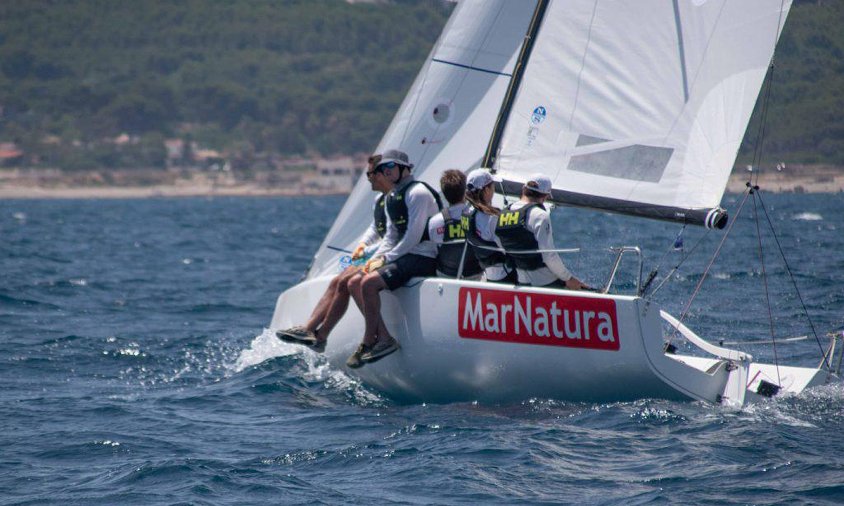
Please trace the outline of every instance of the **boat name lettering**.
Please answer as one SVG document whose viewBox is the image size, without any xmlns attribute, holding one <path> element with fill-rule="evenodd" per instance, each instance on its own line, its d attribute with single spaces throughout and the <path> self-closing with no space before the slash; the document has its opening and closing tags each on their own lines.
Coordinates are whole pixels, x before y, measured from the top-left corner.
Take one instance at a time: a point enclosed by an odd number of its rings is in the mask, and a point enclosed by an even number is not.
<svg viewBox="0 0 844 506">
<path fill-rule="evenodd" d="M 615 302 L 610 299 L 600 299 L 567 295 L 525 293 L 503 290 L 489 290 L 464 287 L 459 291 L 458 329 L 459 337 L 530 344 L 560 346 L 606 350 L 619 350 L 619 341 Z"/>
</svg>

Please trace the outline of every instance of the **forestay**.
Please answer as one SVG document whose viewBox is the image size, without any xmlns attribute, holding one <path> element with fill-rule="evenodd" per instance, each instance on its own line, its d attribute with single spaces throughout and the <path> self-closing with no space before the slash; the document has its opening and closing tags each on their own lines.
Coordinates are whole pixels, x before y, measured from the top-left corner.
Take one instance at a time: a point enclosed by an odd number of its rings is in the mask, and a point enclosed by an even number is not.
<svg viewBox="0 0 844 506">
<path fill-rule="evenodd" d="M 507 191 L 516 191 L 532 172 L 543 172 L 552 177 L 555 202 L 712 226 L 723 192 L 791 2 L 787 0 L 555 0 L 548 6 L 501 142 L 495 166 L 507 182 Z"/>
<path fill-rule="evenodd" d="M 437 186 L 442 171 L 451 168 L 466 170 L 477 167 L 482 157 L 513 72 L 514 66 L 535 6 L 535 1 L 495 0 L 464 0 L 459 3 L 379 145 L 376 151 L 392 148 L 404 150 L 416 166 L 413 172 L 417 178 Z M 316 255 L 309 277 L 314 277 L 336 269 L 340 250 L 350 250 L 371 221 L 372 192 L 366 178 L 361 177 Z"/>
</svg>

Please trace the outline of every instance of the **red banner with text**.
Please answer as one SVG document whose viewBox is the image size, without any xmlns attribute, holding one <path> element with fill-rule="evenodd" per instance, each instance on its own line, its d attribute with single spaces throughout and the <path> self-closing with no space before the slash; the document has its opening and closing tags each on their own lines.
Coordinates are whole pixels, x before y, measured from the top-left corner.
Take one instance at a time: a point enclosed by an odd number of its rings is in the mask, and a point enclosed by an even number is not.
<svg viewBox="0 0 844 506">
<path fill-rule="evenodd" d="M 615 300 L 603 299 L 567 295 L 538 294 L 504 290 L 493 290 L 462 287 L 459 293 L 458 329 L 460 338 L 468 338 L 529 344 L 559 346 L 615 351 L 620 348 Z"/>
</svg>

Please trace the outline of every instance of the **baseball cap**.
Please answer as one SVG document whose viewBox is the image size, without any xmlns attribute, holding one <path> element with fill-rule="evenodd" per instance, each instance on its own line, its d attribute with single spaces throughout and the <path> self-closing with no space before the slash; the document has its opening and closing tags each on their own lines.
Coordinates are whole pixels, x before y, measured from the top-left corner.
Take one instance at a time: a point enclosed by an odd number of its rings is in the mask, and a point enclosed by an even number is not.
<svg viewBox="0 0 844 506">
<path fill-rule="evenodd" d="M 535 173 L 528 178 L 528 182 L 524 186 L 529 189 L 546 195 L 551 193 L 552 185 L 550 178 L 544 174 L 540 173 Z"/>
<path fill-rule="evenodd" d="M 499 180 L 489 172 L 488 169 L 483 168 L 479 168 L 471 171 L 467 176 L 467 181 L 466 185 L 468 190 L 472 191 L 482 189 L 492 182 Z"/>
<path fill-rule="evenodd" d="M 382 153 L 382 157 L 378 164 L 379 165 L 386 164 L 392 162 L 405 167 L 409 168 L 413 168 L 415 166 L 409 162 L 408 154 L 402 151 L 394 149 L 388 149 Z"/>
</svg>

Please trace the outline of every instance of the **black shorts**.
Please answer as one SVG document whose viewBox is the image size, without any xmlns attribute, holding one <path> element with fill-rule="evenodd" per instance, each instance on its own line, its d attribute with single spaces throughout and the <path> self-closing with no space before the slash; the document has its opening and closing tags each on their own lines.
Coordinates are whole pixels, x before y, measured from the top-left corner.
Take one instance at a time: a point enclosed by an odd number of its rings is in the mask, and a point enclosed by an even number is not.
<svg viewBox="0 0 844 506">
<path fill-rule="evenodd" d="M 431 277 L 436 275 L 436 259 L 420 255 L 412 254 L 407 254 L 393 261 L 387 263 L 377 270 L 389 290 L 394 290 L 402 286 L 414 277 Z"/>
</svg>

